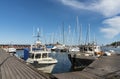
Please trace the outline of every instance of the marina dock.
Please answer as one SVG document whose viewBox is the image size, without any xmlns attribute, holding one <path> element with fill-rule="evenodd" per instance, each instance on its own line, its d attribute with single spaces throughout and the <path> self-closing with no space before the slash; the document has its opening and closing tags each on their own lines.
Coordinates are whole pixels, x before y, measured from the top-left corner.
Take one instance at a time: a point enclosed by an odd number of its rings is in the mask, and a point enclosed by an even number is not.
<svg viewBox="0 0 120 79">
<path fill-rule="evenodd" d="M 65 73 L 55 74 L 49 74 L 49 75 L 44 73 L 40 71 L 37 71 L 34 67 L 29 64 L 26 64 L 23 60 L 19 59 L 14 56 L 10 55 L 10 54 L 5 52 L 4 50 L 0 49 L 0 79 L 120 79 L 120 57 L 119 55 L 111 56 L 106 56 L 100 57 L 100 58 L 93 61 L 92 64 L 91 64 L 81 71 L 77 71 Z M 77 59 L 79 58 L 78 56 Z"/>
<path fill-rule="evenodd" d="M 46 74 L 40 71 L 37 71 L 34 67 L 30 65 L 25 63 L 23 60 L 19 59 L 14 56 L 10 55 L 10 54 L 5 52 L 4 50 L 0 49 L 0 79 L 56 79 L 54 76 Z"/>
<path fill-rule="evenodd" d="M 106 57 L 102 57 L 98 59 L 97 59 L 91 64 L 83 70 L 81 71 L 72 72 L 59 74 L 54 74 L 54 76 L 55 76 L 59 79 L 120 79 L 120 56 L 104 56 Z"/>
</svg>

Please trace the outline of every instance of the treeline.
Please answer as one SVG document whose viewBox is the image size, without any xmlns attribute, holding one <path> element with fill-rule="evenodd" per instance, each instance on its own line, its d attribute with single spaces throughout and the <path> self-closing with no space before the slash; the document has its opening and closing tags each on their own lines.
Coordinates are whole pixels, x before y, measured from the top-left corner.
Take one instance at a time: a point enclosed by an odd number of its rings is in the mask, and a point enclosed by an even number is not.
<svg viewBox="0 0 120 79">
<path fill-rule="evenodd" d="M 115 41 L 117 42 L 112 42 L 111 44 L 107 44 L 107 46 L 120 46 L 120 41 Z"/>
</svg>

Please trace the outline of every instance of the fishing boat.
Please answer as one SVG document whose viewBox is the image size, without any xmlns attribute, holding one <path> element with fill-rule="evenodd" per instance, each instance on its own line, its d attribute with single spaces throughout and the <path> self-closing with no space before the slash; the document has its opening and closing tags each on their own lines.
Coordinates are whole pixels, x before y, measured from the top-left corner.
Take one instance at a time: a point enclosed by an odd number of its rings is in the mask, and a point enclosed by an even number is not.
<svg viewBox="0 0 120 79">
<path fill-rule="evenodd" d="M 92 44 L 88 44 L 90 45 L 81 45 L 80 48 L 80 53 L 84 53 L 85 56 L 98 56 L 98 57 L 104 54 L 102 51 L 100 46 L 98 45 Z"/>
<path fill-rule="evenodd" d="M 26 61 L 26 62 L 31 64 L 36 68 L 39 70 L 43 70 L 42 71 L 47 73 L 51 73 L 55 65 L 58 61 L 55 59 L 49 56 L 49 55 L 51 52 L 52 51 L 48 51 L 45 44 L 44 46 L 39 39 L 40 35 L 39 36 L 39 31 L 38 29 L 37 42 L 36 40 L 35 44 L 31 45 L 29 53 L 29 57 L 28 58 Z"/>
</svg>

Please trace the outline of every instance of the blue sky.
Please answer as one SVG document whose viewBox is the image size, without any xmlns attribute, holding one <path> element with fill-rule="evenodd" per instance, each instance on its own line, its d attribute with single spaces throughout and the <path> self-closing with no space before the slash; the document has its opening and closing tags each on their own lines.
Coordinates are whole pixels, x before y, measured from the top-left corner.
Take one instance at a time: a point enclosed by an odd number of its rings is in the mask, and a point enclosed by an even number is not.
<svg viewBox="0 0 120 79">
<path fill-rule="evenodd" d="M 73 43 L 77 44 L 78 37 L 76 37 L 78 33 L 79 32 L 73 32 L 76 27 L 76 18 L 78 15 L 79 21 L 79 25 L 82 25 L 82 41 L 83 43 L 86 39 L 86 35 L 88 26 L 90 23 L 90 41 L 93 41 L 95 35 L 98 44 L 105 44 L 110 43 L 114 41 L 118 41 L 120 38 L 120 9 L 119 11 L 120 5 L 119 6 L 120 0 L 0 0 L 0 43 L 5 44 L 12 43 L 10 42 L 17 44 L 29 44 L 34 43 L 35 39 L 32 35 L 34 29 L 34 33 L 36 31 L 37 27 L 39 27 L 41 31 L 41 40 L 43 43 L 47 43 L 52 42 L 58 40 L 61 42 L 62 38 L 61 34 L 62 30 L 62 25 L 64 21 L 66 43 Z M 68 28 L 70 28 L 70 32 L 69 34 Z"/>
</svg>

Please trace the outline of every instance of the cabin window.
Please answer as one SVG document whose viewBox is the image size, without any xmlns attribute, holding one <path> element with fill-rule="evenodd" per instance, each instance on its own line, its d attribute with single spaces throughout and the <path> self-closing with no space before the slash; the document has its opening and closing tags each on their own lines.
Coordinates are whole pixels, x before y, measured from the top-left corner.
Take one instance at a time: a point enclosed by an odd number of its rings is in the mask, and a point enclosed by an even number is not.
<svg viewBox="0 0 120 79">
<path fill-rule="evenodd" d="M 89 48 L 89 51 L 93 51 L 92 48 Z"/>
<path fill-rule="evenodd" d="M 87 51 L 87 48 L 84 48 L 84 51 Z"/>
<path fill-rule="evenodd" d="M 47 53 L 45 53 L 41 55 L 43 56 L 41 57 L 46 58 L 47 57 Z"/>
<path fill-rule="evenodd" d="M 35 57 L 36 59 L 41 58 L 41 54 L 36 54 Z"/>
<path fill-rule="evenodd" d="M 34 54 L 29 54 L 29 58 L 33 58 L 32 59 L 34 58 Z"/>
</svg>

